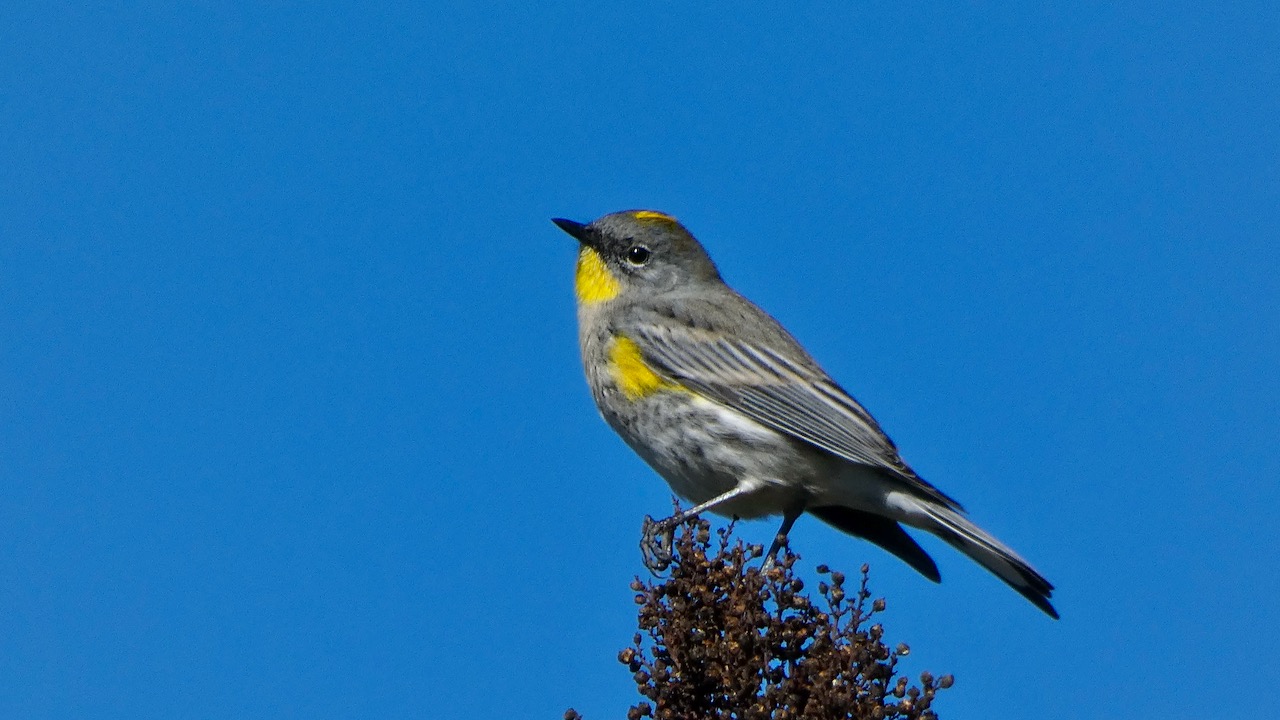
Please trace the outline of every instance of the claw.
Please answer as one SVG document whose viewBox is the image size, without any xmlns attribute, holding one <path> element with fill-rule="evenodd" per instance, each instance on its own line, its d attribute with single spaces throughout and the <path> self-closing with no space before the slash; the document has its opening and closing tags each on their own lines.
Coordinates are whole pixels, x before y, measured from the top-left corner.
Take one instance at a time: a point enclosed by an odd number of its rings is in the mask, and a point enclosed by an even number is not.
<svg viewBox="0 0 1280 720">
<path fill-rule="evenodd" d="M 640 547 L 644 564 L 652 573 L 656 574 L 669 568 L 673 561 L 674 526 L 669 520 L 656 521 L 650 516 L 646 515 L 642 528 Z"/>
</svg>

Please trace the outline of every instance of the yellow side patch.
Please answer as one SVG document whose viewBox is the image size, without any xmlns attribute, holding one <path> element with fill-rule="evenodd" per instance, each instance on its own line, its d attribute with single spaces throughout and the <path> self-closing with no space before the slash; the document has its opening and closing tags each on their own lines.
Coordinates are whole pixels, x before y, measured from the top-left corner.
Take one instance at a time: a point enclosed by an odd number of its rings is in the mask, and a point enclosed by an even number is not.
<svg viewBox="0 0 1280 720">
<path fill-rule="evenodd" d="M 575 275 L 575 291 L 578 301 L 583 304 L 589 304 L 608 301 L 617 296 L 621 289 L 620 283 L 606 266 L 598 253 L 593 249 L 583 246 L 580 251 L 577 261 Z"/>
<path fill-rule="evenodd" d="M 679 222 L 674 217 L 657 211 L 644 210 L 635 212 L 632 216 L 637 220 L 654 220 L 675 223 Z"/>
<path fill-rule="evenodd" d="M 609 351 L 609 367 L 614 379 L 626 398 L 632 402 L 663 390 L 678 390 L 680 386 L 669 382 L 660 377 L 645 363 L 638 345 L 633 340 L 620 336 L 614 338 Z"/>
</svg>

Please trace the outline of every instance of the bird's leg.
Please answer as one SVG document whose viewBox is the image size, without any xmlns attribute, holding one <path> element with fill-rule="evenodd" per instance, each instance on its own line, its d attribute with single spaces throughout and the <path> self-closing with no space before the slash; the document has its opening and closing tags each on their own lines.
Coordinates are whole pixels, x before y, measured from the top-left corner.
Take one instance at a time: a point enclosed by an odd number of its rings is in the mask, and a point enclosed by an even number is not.
<svg viewBox="0 0 1280 720">
<path fill-rule="evenodd" d="M 774 565 L 776 555 L 786 541 L 792 527 L 804 510 L 803 501 L 794 504 L 785 511 L 782 524 L 778 530 L 767 554 L 761 570 L 767 570 Z"/>
<path fill-rule="evenodd" d="M 644 565 L 653 572 L 659 572 L 670 566 L 673 558 L 674 531 L 675 527 L 692 517 L 748 492 L 750 489 L 739 485 L 727 492 L 663 520 L 655 521 L 647 515 L 642 528 L 641 548 Z"/>
</svg>

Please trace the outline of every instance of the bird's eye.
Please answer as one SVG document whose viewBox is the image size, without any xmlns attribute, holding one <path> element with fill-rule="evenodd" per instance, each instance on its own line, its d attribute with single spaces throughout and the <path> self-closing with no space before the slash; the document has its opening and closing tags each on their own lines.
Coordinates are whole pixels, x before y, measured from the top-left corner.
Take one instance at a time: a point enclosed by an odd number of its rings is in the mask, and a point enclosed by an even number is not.
<svg viewBox="0 0 1280 720">
<path fill-rule="evenodd" d="M 627 250 L 626 258 L 630 264 L 637 266 L 642 266 L 648 263 L 651 257 L 651 253 L 650 249 L 642 245 L 634 245 Z"/>
</svg>

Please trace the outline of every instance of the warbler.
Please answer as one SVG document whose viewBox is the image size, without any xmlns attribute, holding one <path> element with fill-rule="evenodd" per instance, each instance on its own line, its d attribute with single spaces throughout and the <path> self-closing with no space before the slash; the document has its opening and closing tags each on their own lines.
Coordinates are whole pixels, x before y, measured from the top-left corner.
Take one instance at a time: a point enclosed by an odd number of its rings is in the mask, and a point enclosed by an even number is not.
<svg viewBox="0 0 1280 720">
<path fill-rule="evenodd" d="M 941 581 L 935 561 L 901 526 L 905 525 L 933 533 L 987 569 L 1050 616 L 1059 617 L 1049 600 L 1053 586 L 1010 548 L 969 520 L 960 504 L 912 471 L 869 411 L 840 387 L 775 319 L 726 285 L 704 247 L 674 217 L 651 209 L 611 213 L 587 224 L 559 218 L 552 221 L 579 242 L 575 278 L 580 348 L 590 392 L 603 418 L 679 495 L 695 505 L 666 524 L 706 511 L 737 518 L 783 517 L 768 556 L 772 558 L 800 515 L 806 512 L 839 529 L 882 547 L 934 582 Z"/>
</svg>

